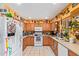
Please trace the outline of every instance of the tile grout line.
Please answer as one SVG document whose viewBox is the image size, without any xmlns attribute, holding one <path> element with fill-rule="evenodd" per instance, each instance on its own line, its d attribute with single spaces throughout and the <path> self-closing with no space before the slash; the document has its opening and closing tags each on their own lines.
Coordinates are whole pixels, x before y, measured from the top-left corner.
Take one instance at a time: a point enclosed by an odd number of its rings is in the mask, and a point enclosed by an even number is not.
<svg viewBox="0 0 79 59">
<path fill-rule="evenodd" d="M 30 50 L 29 55 L 30 57 L 31 51 L 34 49 L 31 49 L 35 47 L 30 46 L 32 47 Z"/>
<path fill-rule="evenodd" d="M 44 47 L 37 47 L 31 46 L 29 47 L 28 45 L 28 49 L 24 49 L 27 50 L 26 52 L 25 50 L 25 56 L 54 56 L 53 52 L 50 48 L 49 46 L 44 46 L 46 47 L 42 46 Z M 26 53 L 28 52 L 28 54 Z M 28 51 L 28 50 L 29 50 L 30 51 Z"/>
</svg>

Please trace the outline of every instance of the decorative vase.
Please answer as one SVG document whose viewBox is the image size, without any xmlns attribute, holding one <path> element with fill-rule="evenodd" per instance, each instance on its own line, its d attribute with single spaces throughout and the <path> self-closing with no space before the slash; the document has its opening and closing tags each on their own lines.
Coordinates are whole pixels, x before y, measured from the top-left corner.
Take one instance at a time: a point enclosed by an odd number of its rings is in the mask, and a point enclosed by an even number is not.
<svg viewBox="0 0 79 59">
<path fill-rule="evenodd" d="M 69 42 L 71 43 L 75 43 L 75 38 L 71 38 L 73 37 L 69 38 Z"/>
</svg>

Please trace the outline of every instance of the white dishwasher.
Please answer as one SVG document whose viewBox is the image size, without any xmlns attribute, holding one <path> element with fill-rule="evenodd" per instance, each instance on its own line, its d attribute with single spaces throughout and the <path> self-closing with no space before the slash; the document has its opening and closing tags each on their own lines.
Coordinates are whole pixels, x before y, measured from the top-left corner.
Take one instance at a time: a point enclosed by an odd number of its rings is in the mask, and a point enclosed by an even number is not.
<svg viewBox="0 0 79 59">
<path fill-rule="evenodd" d="M 68 56 L 68 49 L 59 43 L 58 44 L 58 56 Z"/>
</svg>

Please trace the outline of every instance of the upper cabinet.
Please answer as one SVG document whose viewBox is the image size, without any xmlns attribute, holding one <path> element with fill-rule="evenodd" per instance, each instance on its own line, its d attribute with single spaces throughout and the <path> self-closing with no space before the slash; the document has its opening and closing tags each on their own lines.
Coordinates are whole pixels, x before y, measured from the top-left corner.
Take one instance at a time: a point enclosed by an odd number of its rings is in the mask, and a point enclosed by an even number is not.
<svg viewBox="0 0 79 59">
<path fill-rule="evenodd" d="M 52 30 L 52 31 L 56 31 L 57 29 L 57 22 L 53 22 L 51 26 Z"/>
<path fill-rule="evenodd" d="M 51 21 L 45 20 L 32 20 L 30 21 L 29 19 L 28 21 L 24 21 L 24 31 L 26 32 L 31 31 L 35 31 L 35 27 L 42 27 L 43 31 L 52 31 L 52 23 L 49 22 Z"/>
<path fill-rule="evenodd" d="M 79 4 L 77 3 L 72 3 L 72 8 L 77 6 Z"/>
<path fill-rule="evenodd" d="M 79 3 L 72 3 L 72 6 L 71 15 L 75 15 L 79 13 Z"/>
<path fill-rule="evenodd" d="M 32 31 L 34 31 L 35 24 L 34 21 L 24 21 L 24 27 L 23 28 L 25 32 Z"/>
<path fill-rule="evenodd" d="M 69 3 L 66 7 L 61 13 L 62 15 L 62 19 L 68 18 L 69 17 L 77 13 L 78 11 L 79 13 L 79 3 Z"/>
<path fill-rule="evenodd" d="M 72 9 L 72 4 L 68 4 L 65 9 L 61 12 L 62 16 L 62 19 L 64 19 L 70 16 L 70 13 Z"/>
<path fill-rule="evenodd" d="M 51 28 L 52 24 L 51 25 L 50 21 L 46 21 L 48 20 L 44 21 L 43 25 L 42 28 L 43 26 L 43 31 L 52 31 L 52 26 Z"/>
</svg>

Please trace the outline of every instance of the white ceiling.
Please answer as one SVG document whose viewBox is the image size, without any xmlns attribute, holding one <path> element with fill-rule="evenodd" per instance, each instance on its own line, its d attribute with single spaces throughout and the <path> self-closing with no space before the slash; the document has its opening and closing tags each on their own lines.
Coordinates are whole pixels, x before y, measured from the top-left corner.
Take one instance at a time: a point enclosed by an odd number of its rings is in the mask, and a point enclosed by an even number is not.
<svg viewBox="0 0 79 59">
<path fill-rule="evenodd" d="M 60 3 L 54 4 L 56 3 L 52 4 L 54 3 L 24 3 L 20 5 L 19 5 L 15 3 L 9 3 L 10 7 L 11 7 L 19 13 L 22 17 L 27 17 L 36 18 L 40 18 L 44 17 L 42 18 L 47 17 L 52 17 L 52 18 L 56 16 L 59 12 L 67 6 L 67 4 L 65 3 Z"/>
</svg>

